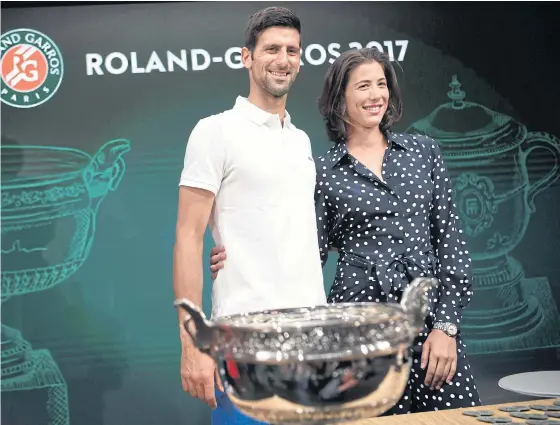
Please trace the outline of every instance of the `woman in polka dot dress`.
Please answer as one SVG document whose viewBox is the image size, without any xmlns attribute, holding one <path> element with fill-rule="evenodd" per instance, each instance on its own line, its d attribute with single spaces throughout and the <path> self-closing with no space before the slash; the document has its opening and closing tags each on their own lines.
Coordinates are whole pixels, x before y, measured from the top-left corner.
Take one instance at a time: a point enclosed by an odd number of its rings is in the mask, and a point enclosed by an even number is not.
<svg viewBox="0 0 560 425">
<path fill-rule="evenodd" d="M 329 302 L 400 302 L 403 290 L 415 276 L 435 276 L 441 284 L 430 295 L 430 310 L 424 330 L 416 340 L 412 353 L 412 368 L 407 388 L 402 398 L 387 414 L 396 414 L 475 406 L 481 404 L 460 333 L 462 310 L 469 304 L 472 291 L 470 272 L 471 260 L 465 244 L 452 197 L 452 185 L 436 141 L 424 136 L 393 133 L 390 128 L 401 118 L 402 106 L 396 75 L 388 56 L 375 49 L 365 49 L 347 51 L 339 56 L 327 72 L 319 104 L 329 137 L 335 144 L 327 153 L 316 160 L 317 172 L 316 202 L 321 260 L 326 263 L 329 250 L 338 250 L 339 254 L 335 278 L 329 296 Z"/>
</svg>

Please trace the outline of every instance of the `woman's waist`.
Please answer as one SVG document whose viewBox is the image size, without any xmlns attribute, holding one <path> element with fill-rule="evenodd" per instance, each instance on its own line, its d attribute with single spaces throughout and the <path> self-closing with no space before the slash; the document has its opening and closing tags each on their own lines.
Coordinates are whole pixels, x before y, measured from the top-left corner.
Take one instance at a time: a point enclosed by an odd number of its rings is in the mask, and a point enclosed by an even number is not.
<svg viewBox="0 0 560 425">
<path fill-rule="evenodd" d="M 403 269 L 397 271 L 404 271 L 405 268 L 415 267 L 421 269 L 425 272 L 430 271 L 434 272 L 437 260 L 434 251 L 429 248 L 411 248 L 398 252 L 389 252 L 379 253 L 381 252 L 353 251 L 339 250 L 338 266 L 346 265 L 369 270 L 380 268 L 392 268 Z"/>
</svg>

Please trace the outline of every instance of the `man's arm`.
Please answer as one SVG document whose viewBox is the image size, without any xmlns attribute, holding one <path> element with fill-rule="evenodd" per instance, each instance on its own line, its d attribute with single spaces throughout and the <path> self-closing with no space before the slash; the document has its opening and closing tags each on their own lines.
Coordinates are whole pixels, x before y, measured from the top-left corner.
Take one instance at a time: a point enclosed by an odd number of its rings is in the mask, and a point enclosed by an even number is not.
<svg viewBox="0 0 560 425">
<path fill-rule="evenodd" d="M 180 187 L 179 192 L 178 215 L 176 229 L 176 239 L 174 251 L 173 278 L 174 293 L 176 298 L 187 298 L 202 309 L 203 272 L 202 267 L 203 238 L 214 200 L 214 194 L 204 189 L 189 187 Z M 210 407 L 215 408 L 217 404 L 214 391 L 214 380 L 216 376 L 216 366 L 213 359 L 198 351 L 190 337 L 183 327 L 185 312 L 179 309 L 179 316 L 180 336 L 182 347 L 181 373 L 184 390 L 188 392 L 193 396 L 206 402 Z M 220 390 L 224 391 L 220 384 Z"/>
<path fill-rule="evenodd" d="M 192 131 L 187 144 L 184 161 L 184 166 L 180 178 L 177 222 L 176 227 L 176 238 L 174 250 L 173 279 L 174 294 L 176 298 L 187 298 L 202 308 L 202 284 L 203 280 L 202 267 L 203 238 L 209 219 L 214 201 L 225 175 L 225 157 L 224 140 L 221 133 L 220 126 L 213 118 L 209 117 L 199 121 Z M 184 312 L 179 312 L 181 318 Z"/>
<path fill-rule="evenodd" d="M 203 275 L 202 264 L 203 240 L 216 195 L 225 176 L 226 162 L 225 158 L 224 139 L 220 133 L 221 126 L 207 118 L 200 121 L 193 130 L 187 144 L 183 170 L 181 174 L 180 182 L 173 267 L 173 284 L 175 298 L 187 298 L 202 309 Z M 213 408 L 216 406 L 214 387 L 214 380 L 217 376 L 215 361 L 195 348 L 194 343 L 183 327 L 183 323 L 186 312 L 179 310 L 179 325 L 182 350 L 181 361 L 181 374 L 183 389 L 193 396 L 204 401 Z M 223 390 L 218 379 L 219 390 Z"/>
<path fill-rule="evenodd" d="M 202 265 L 203 243 L 204 234 L 209 219 L 215 196 L 212 192 L 202 189 L 190 187 L 179 187 L 179 193 L 178 212 L 176 228 L 176 238 L 174 250 L 173 283 L 175 298 L 187 298 L 202 309 L 203 269 Z M 180 324 L 185 313 L 180 311 Z"/>
</svg>

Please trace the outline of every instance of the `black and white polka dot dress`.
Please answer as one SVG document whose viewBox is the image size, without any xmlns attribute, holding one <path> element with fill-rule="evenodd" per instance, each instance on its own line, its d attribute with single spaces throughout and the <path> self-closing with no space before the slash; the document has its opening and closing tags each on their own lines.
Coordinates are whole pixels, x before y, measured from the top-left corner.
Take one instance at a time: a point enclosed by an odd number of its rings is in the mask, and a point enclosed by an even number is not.
<svg viewBox="0 0 560 425">
<path fill-rule="evenodd" d="M 344 144 L 338 144 L 316 160 L 317 174 L 316 203 L 321 259 L 325 265 L 329 249 L 338 249 L 339 254 L 334 281 L 328 298 L 329 302 L 400 302 L 403 290 L 415 276 L 436 276 L 441 284 L 430 293 L 430 310 L 425 329 L 415 342 L 412 352 L 413 362 L 408 386 L 401 400 L 388 414 L 438 410 L 481 405 L 460 334 L 457 338 L 458 355 L 456 372 L 451 384 L 444 383 L 439 390 L 432 390 L 424 385 L 425 371 L 420 369 L 422 345 L 435 321 L 456 323 L 460 331 L 462 309 L 469 304 L 472 293 L 470 259 L 452 198 L 452 184 L 444 165 L 439 147 L 435 141 L 424 136 L 386 132 L 389 146 L 384 154 L 381 180 L 348 152 Z"/>
</svg>

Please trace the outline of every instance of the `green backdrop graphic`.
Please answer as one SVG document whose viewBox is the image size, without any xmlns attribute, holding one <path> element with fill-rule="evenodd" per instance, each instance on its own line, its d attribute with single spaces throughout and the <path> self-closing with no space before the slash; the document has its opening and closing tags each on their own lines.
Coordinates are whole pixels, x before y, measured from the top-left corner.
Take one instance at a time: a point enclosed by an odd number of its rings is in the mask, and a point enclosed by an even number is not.
<svg viewBox="0 0 560 425">
<path fill-rule="evenodd" d="M 447 103 L 441 105 L 428 116 L 413 123 L 407 131 L 430 135 L 440 144 L 454 183 L 454 196 L 473 261 L 473 286 L 476 294 L 470 308 L 465 311 L 462 330 L 471 353 L 497 352 L 557 345 L 560 340 L 560 315 L 552 296 L 547 278 L 525 279 L 523 265 L 509 254 L 523 239 L 535 207 L 535 197 L 558 179 L 560 160 L 560 140 L 553 135 L 537 132 L 528 132 L 525 126 L 508 116 L 466 99 L 466 91 L 462 90 L 457 76 L 453 74 Z M 530 153 L 538 149 L 544 150 L 548 155 L 550 165 L 541 176 L 535 176 L 535 169 L 528 167 Z"/>
<path fill-rule="evenodd" d="M 131 149 L 128 140 L 114 140 L 103 145 L 93 158 L 77 149 L 43 146 L 20 146 L 6 143 L 1 146 L 2 166 L 2 302 L 6 301 L 15 296 L 46 290 L 65 281 L 78 271 L 89 255 L 94 239 L 99 206 L 108 192 L 116 190 L 126 170 L 122 155 Z M 47 394 L 45 416 L 49 425 L 69 424 L 68 400 L 66 383 L 55 361 L 47 350 L 33 350 L 29 342 L 22 337 L 21 332 L 2 323 L 1 331 L 2 345 L 2 378 L 1 391 L 30 390 L 43 389 Z"/>
<path fill-rule="evenodd" d="M 64 60 L 64 77 L 56 94 L 42 105 L 21 110 L 2 104 L 1 260 L 2 264 L 2 418 L 5 423 L 53 425 L 208 424 L 208 410 L 180 390 L 179 345 L 171 277 L 178 181 L 188 134 L 199 119 L 231 107 L 237 95 L 246 95 L 247 77 L 232 47 L 240 47 L 247 16 L 265 4 L 159 4 L 6 10 L 2 21 L 4 32 L 25 27 L 44 33 L 56 44 Z M 464 316 L 463 330 L 471 356 L 560 347 L 559 280 L 557 270 L 560 231 L 553 199 L 559 200 L 560 143 L 557 135 L 526 127 L 505 99 L 472 70 L 458 60 L 390 25 L 401 11 L 370 4 L 297 4 L 291 5 L 304 21 L 303 66 L 287 104 L 296 124 L 310 135 L 315 156 L 330 148 L 315 104 L 325 72 L 335 52 L 373 44 L 390 53 L 401 65 L 400 77 L 406 114 L 395 130 L 425 133 L 439 141 L 452 177 L 463 227 L 474 262 L 474 299 Z M 325 268 L 325 290 L 331 286 L 336 258 L 332 254 Z M 205 273 L 204 310 L 210 310 L 211 278 Z M 418 8 L 415 19 L 433 22 L 430 11 Z M 547 258 L 548 269 L 537 268 L 533 252 Z M 205 259 L 213 245 L 209 231 L 205 238 Z M 528 248 L 530 238 L 542 241 L 543 249 Z M 161 28 L 157 35 L 145 28 Z"/>
</svg>

